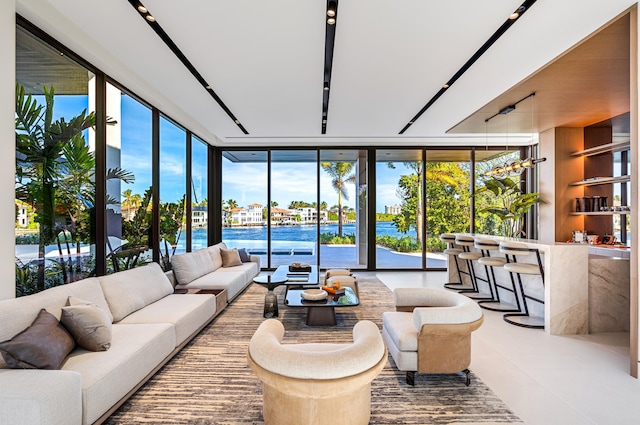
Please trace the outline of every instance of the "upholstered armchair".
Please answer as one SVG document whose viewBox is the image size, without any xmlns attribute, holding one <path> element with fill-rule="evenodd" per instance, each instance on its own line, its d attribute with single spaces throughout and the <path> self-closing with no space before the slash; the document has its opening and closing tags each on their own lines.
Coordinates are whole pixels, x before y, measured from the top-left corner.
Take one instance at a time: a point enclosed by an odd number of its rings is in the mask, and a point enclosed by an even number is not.
<svg viewBox="0 0 640 425">
<path fill-rule="evenodd" d="M 483 312 L 475 301 L 461 294 L 443 289 L 419 288 L 399 288 L 393 291 L 397 311 L 383 313 L 383 323 L 382 336 L 398 369 L 406 372 L 406 383 L 414 385 L 415 373 L 436 374 L 443 374 L 464 372 L 466 376 L 466 385 L 470 385 L 469 368 L 471 357 L 471 332 L 477 329 L 483 322 Z"/>
<path fill-rule="evenodd" d="M 370 419 L 371 381 L 380 374 L 387 360 L 387 352 L 377 326 L 371 321 L 360 321 L 353 327 L 353 344 L 321 343 L 283 344 L 284 330 L 282 323 L 275 319 L 268 319 L 259 326 L 251 339 L 247 356 L 249 366 L 263 383 L 263 417 L 266 425 L 307 425 L 368 424 Z"/>
</svg>

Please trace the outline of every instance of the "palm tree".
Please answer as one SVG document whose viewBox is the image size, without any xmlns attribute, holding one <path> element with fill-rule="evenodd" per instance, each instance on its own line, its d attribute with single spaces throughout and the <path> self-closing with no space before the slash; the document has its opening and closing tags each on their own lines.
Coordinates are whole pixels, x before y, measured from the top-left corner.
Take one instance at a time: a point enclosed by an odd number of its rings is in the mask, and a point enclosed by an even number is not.
<svg viewBox="0 0 640 425">
<path fill-rule="evenodd" d="M 321 166 L 326 173 L 332 178 L 332 185 L 338 195 L 338 236 L 342 238 L 343 230 L 342 203 L 343 197 L 346 201 L 349 199 L 346 187 L 347 183 L 355 184 L 356 180 L 355 174 L 353 171 L 355 167 L 355 162 L 322 162 Z"/>
</svg>

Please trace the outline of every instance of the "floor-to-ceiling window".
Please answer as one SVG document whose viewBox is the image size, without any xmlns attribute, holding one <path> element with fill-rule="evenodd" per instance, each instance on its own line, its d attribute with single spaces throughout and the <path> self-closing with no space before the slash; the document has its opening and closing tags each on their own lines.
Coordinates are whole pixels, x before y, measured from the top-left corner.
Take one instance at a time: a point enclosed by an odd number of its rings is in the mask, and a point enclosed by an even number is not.
<svg viewBox="0 0 640 425">
<path fill-rule="evenodd" d="M 268 235 L 266 208 L 268 200 L 268 151 L 231 150 L 223 152 L 222 167 L 222 213 L 222 241 L 230 248 L 246 248 L 250 254 L 260 256 L 262 267 L 268 267 L 268 257 L 267 253 Z"/>
<path fill-rule="evenodd" d="M 396 149 L 376 150 L 376 264 L 377 268 L 418 269 L 422 268 L 423 260 L 422 240 L 423 236 L 423 163 L 421 149 L 400 150 Z"/>
<path fill-rule="evenodd" d="M 107 245 L 107 274 L 145 264 L 152 260 L 150 239 L 152 202 L 151 190 L 152 184 L 152 165 L 150 159 L 152 155 L 152 113 L 150 108 L 129 94 L 111 84 L 107 84 L 107 114 L 110 118 L 107 126 L 106 143 L 107 180 L 106 185 L 107 194 L 106 217 Z"/>
<path fill-rule="evenodd" d="M 208 217 L 208 201 L 207 197 L 208 189 L 208 170 L 207 166 L 208 152 L 208 148 L 206 143 L 200 139 L 194 136 L 192 139 L 191 152 L 191 224 L 192 232 L 191 249 L 195 250 L 207 247 Z"/>
<path fill-rule="evenodd" d="M 16 31 L 16 172 L 15 201 L 17 214 L 15 223 L 16 239 L 16 281 L 17 295 L 32 293 L 49 287 L 78 280 L 91 274 L 95 264 L 95 255 L 91 245 L 95 240 L 95 232 L 92 223 L 92 210 L 95 206 L 95 155 L 89 139 L 93 136 L 89 129 L 95 124 L 94 107 L 91 96 L 95 89 L 95 80 L 91 71 L 75 62 L 62 52 L 41 40 L 19 25 Z"/>
<path fill-rule="evenodd" d="M 317 174 L 318 154 L 316 150 L 272 150 L 271 154 L 270 169 L 270 216 L 269 220 L 271 241 L 270 262 L 271 267 L 276 267 L 293 262 L 310 263 L 317 263 L 318 235 L 317 225 L 318 203 L 318 183 Z"/>
<path fill-rule="evenodd" d="M 346 149 L 336 150 L 322 149 L 320 153 L 320 209 L 319 213 L 321 218 L 320 229 L 320 268 L 347 268 L 354 269 L 367 267 L 367 231 L 368 227 L 367 208 L 367 151 Z"/>
<path fill-rule="evenodd" d="M 160 173 L 159 192 L 159 235 L 161 264 L 166 270 L 170 269 L 170 258 L 176 253 L 185 252 L 186 248 L 181 236 L 184 231 L 186 189 L 186 131 L 163 115 L 160 119 L 160 160 L 159 169 Z M 178 245 L 178 241 L 183 242 Z"/>
</svg>

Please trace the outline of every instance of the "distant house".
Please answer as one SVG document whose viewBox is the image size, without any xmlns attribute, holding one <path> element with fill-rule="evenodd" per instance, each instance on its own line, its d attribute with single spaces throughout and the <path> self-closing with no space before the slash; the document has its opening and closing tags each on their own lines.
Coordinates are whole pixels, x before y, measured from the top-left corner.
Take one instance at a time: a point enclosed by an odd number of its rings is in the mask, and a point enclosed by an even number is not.
<svg viewBox="0 0 640 425">
<path fill-rule="evenodd" d="M 207 227 L 208 221 L 208 206 L 196 206 L 192 208 L 192 228 L 198 228 Z"/>
<path fill-rule="evenodd" d="M 275 207 L 272 207 L 270 211 L 271 211 L 271 222 L 277 224 L 286 224 L 291 223 L 296 221 L 294 214 L 292 210 Z"/>
<path fill-rule="evenodd" d="M 401 214 L 402 210 L 402 207 L 398 205 L 395 205 L 391 206 L 385 206 L 385 213 L 387 214 L 391 214 L 396 215 Z"/>
<path fill-rule="evenodd" d="M 241 207 L 232 209 L 231 212 L 231 219 L 232 225 L 260 225 L 263 221 L 262 213 L 263 207 L 261 204 L 253 203 L 255 204 L 251 204 L 246 208 Z"/>
<path fill-rule="evenodd" d="M 304 207 L 300 208 L 297 208 L 296 212 L 300 217 L 300 222 L 303 224 L 312 224 L 317 222 L 317 218 L 318 216 L 316 208 L 310 207 Z M 321 211 L 320 216 L 322 221 L 326 221 L 328 214 L 326 211 Z"/>
<path fill-rule="evenodd" d="M 17 212 L 16 217 L 16 226 L 25 228 L 28 227 L 29 222 L 28 209 L 28 204 L 18 200 L 16 200 L 15 203 Z"/>
</svg>

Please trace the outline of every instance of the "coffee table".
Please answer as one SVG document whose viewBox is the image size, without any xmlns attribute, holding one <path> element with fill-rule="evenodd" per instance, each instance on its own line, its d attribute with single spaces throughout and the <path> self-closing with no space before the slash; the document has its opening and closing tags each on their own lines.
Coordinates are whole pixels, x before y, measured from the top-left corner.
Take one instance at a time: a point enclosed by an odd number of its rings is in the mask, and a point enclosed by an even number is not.
<svg viewBox="0 0 640 425">
<path fill-rule="evenodd" d="M 345 287 L 345 294 L 340 296 L 329 294 L 326 299 L 319 301 L 310 301 L 303 299 L 301 295 L 305 289 L 289 289 L 286 291 L 284 304 L 290 307 L 303 307 L 307 308 L 307 313 L 306 324 L 309 326 L 332 326 L 337 324 L 335 308 L 344 307 L 350 307 L 359 305 L 359 299 L 355 292 L 350 287 Z"/>
<path fill-rule="evenodd" d="M 289 272 L 289 265 L 281 265 L 270 275 L 264 275 L 255 277 L 253 281 L 259 284 L 266 285 L 268 290 L 265 296 L 265 300 L 263 317 L 268 318 L 279 317 L 277 297 L 274 292 L 275 288 L 281 285 L 287 285 L 287 292 L 290 287 L 301 288 L 318 287 L 319 283 L 319 275 L 317 266 L 311 266 L 311 272 Z"/>
</svg>

